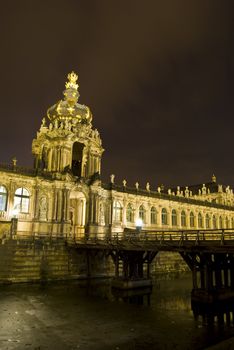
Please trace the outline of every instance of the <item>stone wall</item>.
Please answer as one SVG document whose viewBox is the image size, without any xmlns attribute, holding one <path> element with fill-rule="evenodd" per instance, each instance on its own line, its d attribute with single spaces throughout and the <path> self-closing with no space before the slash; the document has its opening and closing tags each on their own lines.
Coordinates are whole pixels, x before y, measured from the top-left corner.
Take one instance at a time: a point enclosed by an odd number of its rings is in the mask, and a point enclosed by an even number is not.
<svg viewBox="0 0 234 350">
<path fill-rule="evenodd" d="M 104 255 L 102 251 L 94 250 L 82 250 L 66 245 L 63 239 L 59 239 L 51 241 L 43 238 L 39 238 L 35 240 L 19 239 L 2 239 L 0 246 L 0 283 L 23 282 L 31 282 L 42 281 L 75 279 L 84 278 L 114 276 L 114 265 L 111 258 Z M 158 253 L 151 266 L 151 270 L 152 274 L 157 274 L 178 273 L 188 271 L 188 267 L 178 253 L 165 252 Z"/>
<path fill-rule="evenodd" d="M 11 225 L 12 225 L 11 221 L 0 221 L 0 239 L 4 238 L 6 236 L 10 233 L 11 229 Z"/>
<path fill-rule="evenodd" d="M 189 267 L 188 266 L 180 255 L 179 253 L 171 252 L 159 252 L 156 256 L 152 263 L 151 268 L 151 273 L 154 274 L 180 273 L 182 272 L 189 271 Z"/>
<path fill-rule="evenodd" d="M 46 241 L 42 239 L 38 239 L 33 242 L 22 240 L 9 239 L 2 242 L 0 246 L 0 283 L 23 282 L 29 282 L 72 279 L 92 277 L 108 276 L 111 269 L 110 266 L 110 260 L 103 257 L 100 253 L 91 255 L 89 252 L 83 251 L 78 251 L 73 248 L 66 245 L 63 240 L 55 242 Z"/>
</svg>

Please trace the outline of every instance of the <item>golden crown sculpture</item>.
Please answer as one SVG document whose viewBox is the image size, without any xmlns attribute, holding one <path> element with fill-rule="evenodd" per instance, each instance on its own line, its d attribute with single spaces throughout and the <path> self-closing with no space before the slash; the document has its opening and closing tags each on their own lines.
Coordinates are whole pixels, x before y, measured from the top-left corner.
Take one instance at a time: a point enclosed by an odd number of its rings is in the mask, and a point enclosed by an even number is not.
<svg viewBox="0 0 234 350">
<path fill-rule="evenodd" d="M 78 77 L 78 75 L 73 71 L 70 73 L 69 73 L 67 77 L 69 81 L 68 82 L 67 81 L 65 85 L 66 89 L 72 88 L 77 90 L 79 86 L 77 82 L 76 84 Z"/>
</svg>

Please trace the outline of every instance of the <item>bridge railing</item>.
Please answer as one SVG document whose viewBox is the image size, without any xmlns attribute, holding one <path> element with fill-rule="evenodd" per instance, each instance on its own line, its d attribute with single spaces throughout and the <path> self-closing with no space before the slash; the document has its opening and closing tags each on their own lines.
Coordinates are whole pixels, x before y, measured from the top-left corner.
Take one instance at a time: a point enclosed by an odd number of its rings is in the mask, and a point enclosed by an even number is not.
<svg viewBox="0 0 234 350">
<path fill-rule="evenodd" d="M 84 238 L 76 240 L 77 243 L 81 242 L 92 243 L 97 243 L 102 244 L 107 243 L 112 244 L 128 242 L 130 243 L 145 242 L 153 243 L 154 242 L 160 243 L 167 242 L 177 242 L 182 244 L 184 242 L 189 242 L 199 244 L 199 242 L 212 241 L 218 241 L 223 244 L 226 241 L 234 241 L 234 230 L 230 229 L 221 230 L 194 230 L 172 231 L 147 231 L 126 233 L 122 232 L 118 232 L 110 234 L 93 234 L 90 236 L 88 235 Z"/>
<path fill-rule="evenodd" d="M 79 238 L 70 236 L 68 237 L 61 234 L 57 235 L 51 235 L 47 233 L 43 234 L 44 233 L 19 232 L 12 238 L 27 242 L 40 240 L 49 241 L 64 241 L 70 244 L 106 245 L 107 244 L 111 245 L 131 243 L 132 244 L 145 244 L 149 243 L 166 244 L 198 244 L 207 242 L 216 242 L 216 244 L 224 244 L 228 242 L 234 243 L 234 229 L 224 229 L 220 230 L 189 230 L 161 231 L 143 231 L 139 232 L 135 231 L 131 232 L 99 233 L 85 234 Z"/>
</svg>

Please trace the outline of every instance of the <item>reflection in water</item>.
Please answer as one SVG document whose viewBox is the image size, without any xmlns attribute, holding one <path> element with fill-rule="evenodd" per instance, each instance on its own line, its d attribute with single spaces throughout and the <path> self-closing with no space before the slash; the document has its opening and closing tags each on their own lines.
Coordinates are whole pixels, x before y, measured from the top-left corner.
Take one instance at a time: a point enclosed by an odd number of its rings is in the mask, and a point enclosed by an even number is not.
<svg viewBox="0 0 234 350">
<path fill-rule="evenodd" d="M 194 316 L 194 317 L 197 321 L 202 320 L 203 325 L 210 326 L 218 326 L 224 327 L 222 326 L 229 327 L 234 327 L 234 307 L 233 300 L 229 300 L 228 302 L 223 302 L 225 301 L 213 303 L 212 305 L 200 304 L 196 302 L 192 302 L 192 308 Z"/>
<path fill-rule="evenodd" d="M 140 305 L 146 305 L 150 306 L 150 297 L 152 293 L 152 287 L 148 287 L 146 288 L 137 288 L 129 290 L 119 290 L 121 289 L 112 288 L 112 294 L 115 298 L 116 301 L 122 301 L 126 303 Z"/>
<path fill-rule="evenodd" d="M 35 284 L 3 286 L 0 287 L 0 324 L 1 332 L 4 336 L 0 337 L 0 349 L 9 349 L 14 350 L 23 349 L 30 344 L 30 349 L 41 348 L 53 349 L 56 343 L 56 350 L 69 350 L 79 348 L 85 350 L 112 350 L 117 348 L 125 350 L 169 349 L 192 350 L 200 350 L 234 335 L 233 319 L 234 309 L 227 305 L 223 308 L 209 308 L 205 310 L 199 305 L 191 305 L 191 275 L 189 274 L 170 280 L 155 279 L 152 291 L 150 287 L 125 291 L 112 289 L 109 279 L 105 279 L 83 281 L 45 284 L 40 286 Z M 12 347 L 7 347 L 9 342 Z"/>
</svg>

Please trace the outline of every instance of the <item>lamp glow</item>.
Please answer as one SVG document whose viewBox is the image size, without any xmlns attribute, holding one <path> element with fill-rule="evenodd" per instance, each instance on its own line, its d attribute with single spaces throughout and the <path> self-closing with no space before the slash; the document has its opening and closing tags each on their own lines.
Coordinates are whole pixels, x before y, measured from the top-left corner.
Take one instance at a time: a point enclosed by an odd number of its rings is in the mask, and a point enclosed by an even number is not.
<svg viewBox="0 0 234 350">
<path fill-rule="evenodd" d="M 143 226 L 143 222 L 141 218 L 138 218 L 136 221 L 136 227 L 141 228 Z"/>
</svg>

